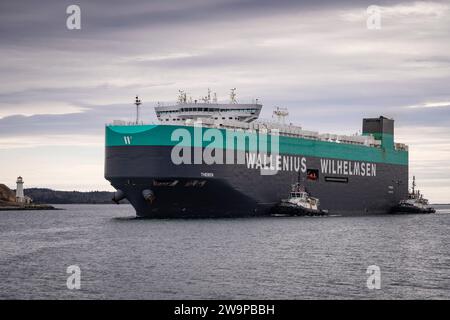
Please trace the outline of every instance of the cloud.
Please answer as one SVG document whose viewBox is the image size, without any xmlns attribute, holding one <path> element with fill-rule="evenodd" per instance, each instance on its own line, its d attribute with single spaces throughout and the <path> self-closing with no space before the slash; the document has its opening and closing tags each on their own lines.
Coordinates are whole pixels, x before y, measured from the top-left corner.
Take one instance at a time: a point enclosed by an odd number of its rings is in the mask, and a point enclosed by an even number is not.
<svg viewBox="0 0 450 320">
<path fill-rule="evenodd" d="M 402 19 L 402 23 L 409 19 L 420 19 L 422 20 L 428 18 L 448 18 L 448 14 L 450 10 L 450 5 L 447 3 L 442 3 L 430 1 L 414 1 L 412 2 L 406 2 L 388 5 L 382 5 L 370 4 L 375 10 L 379 10 L 382 19 Z M 363 10 L 359 9 L 343 12 L 340 15 L 343 20 L 351 22 L 357 22 L 366 21 L 368 15 L 366 6 Z M 371 14 L 374 11 L 370 11 Z"/>
<path fill-rule="evenodd" d="M 11 115 L 20 115 L 29 116 L 39 114 L 57 114 L 78 113 L 83 111 L 84 109 L 81 107 L 62 102 L 46 101 L 39 101 L 35 103 L 29 102 L 21 101 L 17 103 L 4 102 L 0 102 L 0 120 L 4 117 Z"/>
<path fill-rule="evenodd" d="M 417 17 L 430 16 L 438 18 L 443 17 L 450 12 L 450 5 L 447 3 L 441 3 L 429 1 L 417 1 L 410 3 L 402 3 L 391 6 L 382 6 L 381 11 L 383 15 L 387 15 L 389 17 L 394 17 L 415 16 Z"/>
<path fill-rule="evenodd" d="M 43 137 L 63 135 L 70 135 L 68 136 L 81 135 L 90 136 L 103 134 L 105 124 L 110 123 L 114 120 L 119 119 L 125 119 L 132 120 L 136 111 L 131 101 L 129 104 L 121 104 L 94 106 L 85 106 L 83 111 L 75 113 L 57 114 L 40 114 L 29 116 L 17 115 L 0 118 L 0 138 L 9 137 L 17 137 L 21 139 L 26 136 Z M 152 109 L 142 107 L 143 116 L 149 119 L 154 118 Z"/>
<path fill-rule="evenodd" d="M 407 108 L 433 108 L 446 107 L 450 107 L 450 101 L 444 101 L 442 102 L 427 102 L 422 104 L 407 106 Z"/>
<path fill-rule="evenodd" d="M 34 148 L 52 146 L 68 146 L 66 145 L 85 147 L 103 147 L 104 141 L 100 135 L 92 135 L 56 134 L 40 134 L 37 136 L 24 135 L 11 137 L 0 137 L 0 149 L 7 150 L 29 148 Z"/>
</svg>

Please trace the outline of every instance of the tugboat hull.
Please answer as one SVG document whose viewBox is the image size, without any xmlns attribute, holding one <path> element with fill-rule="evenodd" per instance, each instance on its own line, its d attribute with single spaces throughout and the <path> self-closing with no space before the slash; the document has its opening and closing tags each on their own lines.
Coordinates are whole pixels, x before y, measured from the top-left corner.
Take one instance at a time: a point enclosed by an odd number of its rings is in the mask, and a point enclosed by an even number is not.
<svg viewBox="0 0 450 320">
<path fill-rule="evenodd" d="M 414 207 L 412 206 L 410 207 L 396 206 L 392 208 L 391 213 L 394 214 L 426 214 L 435 213 L 435 209 L 431 208 L 424 208 Z"/>
<path fill-rule="evenodd" d="M 277 215 L 301 216 L 322 216 L 326 215 L 326 212 L 322 210 L 318 209 L 311 209 L 298 206 L 293 204 L 287 203 L 280 203 L 280 204 L 273 208 L 271 212 L 272 214 Z"/>
</svg>

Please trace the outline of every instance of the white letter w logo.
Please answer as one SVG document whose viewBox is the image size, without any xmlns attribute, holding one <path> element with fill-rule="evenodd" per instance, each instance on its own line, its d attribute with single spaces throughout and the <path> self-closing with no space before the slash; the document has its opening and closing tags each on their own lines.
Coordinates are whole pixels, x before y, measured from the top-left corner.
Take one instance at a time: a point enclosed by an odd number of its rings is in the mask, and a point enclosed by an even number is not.
<svg viewBox="0 0 450 320">
<path fill-rule="evenodd" d="M 124 139 L 125 144 L 130 145 L 132 140 L 132 136 L 125 136 L 123 137 Z"/>
</svg>

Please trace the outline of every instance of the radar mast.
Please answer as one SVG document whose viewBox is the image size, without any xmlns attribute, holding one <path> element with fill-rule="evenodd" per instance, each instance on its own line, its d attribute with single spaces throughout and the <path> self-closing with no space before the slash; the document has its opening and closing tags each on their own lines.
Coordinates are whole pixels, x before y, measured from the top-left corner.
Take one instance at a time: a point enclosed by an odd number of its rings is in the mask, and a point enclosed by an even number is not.
<svg viewBox="0 0 450 320">
<path fill-rule="evenodd" d="M 236 88 L 232 88 L 231 90 L 230 97 L 230 102 L 231 104 L 235 104 L 237 103 L 236 96 Z"/>
<path fill-rule="evenodd" d="M 287 108 L 283 108 L 277 107 L 276 108 L 273 112 L 273 116 L 274 114 L 277 118 L 279 123 L 285 124 L 285 119 L 289 114 Z"/>
<path fill-rule="evenodd" d="M 138 96 L 137 94 L 136 96 L 134 105 L 135 103 L 136 107 L 136 124 L 139 124 L 140 117 L 139 112 L 139 106 L 141 105 L 141 101 Z"/>
</svg>

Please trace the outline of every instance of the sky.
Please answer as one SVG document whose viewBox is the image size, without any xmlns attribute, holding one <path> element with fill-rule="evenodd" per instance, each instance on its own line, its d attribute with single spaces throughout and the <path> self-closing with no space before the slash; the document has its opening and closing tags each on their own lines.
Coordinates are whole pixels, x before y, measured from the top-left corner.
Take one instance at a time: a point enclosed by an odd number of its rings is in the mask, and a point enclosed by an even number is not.
<svg viewBox="0 0 450 320">
<path fill-rule="evenodd" d="M 360 131 L 363 117 L 387 116 L 395 119 L 395 140 L 410 145 L 410 176 L 415 175 L 420 188 L 432 202 L 450 202 L 450 1 L 342 1 L 200 0 L 64 1 L 60 0 L 22 1 L 0 0 L 0 182 L 14 188 L 17 175 L 24 176 L 25 187 L 46 187 L 63 190 L 113 190 L 103 176 L 104 162 L 104 125 L 115 119 L 131 120 L 134 116 L 133 98 L 137 93 L 141 97 L 143 120 L 155 121 L 153 107 L 159 102 L 174 102 L 180 88 L 195 98 L 204 96 L 208 88 L 217 93 L 219 101 L 227 101 L 230 88 L 236 88 L 238 102 L 248 102 L 257 97 L 264 104 L 262 118 L 270 118 L 275 106 L 287 107 L 290 113 L 288 121 L 314 131 L 349 134 Z M 80 7 L 81 29 L 67 29 L 67 7 L 74 4 Z M 369 17 L 367 7 L 377 5 L 380 13 L 380 29 L 367 28 Z"/>
</svg>

